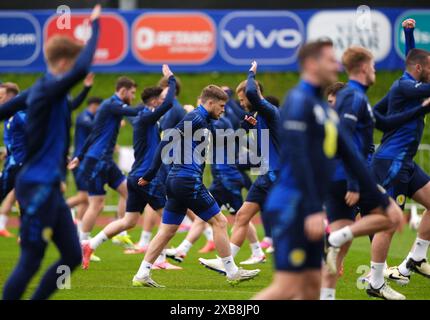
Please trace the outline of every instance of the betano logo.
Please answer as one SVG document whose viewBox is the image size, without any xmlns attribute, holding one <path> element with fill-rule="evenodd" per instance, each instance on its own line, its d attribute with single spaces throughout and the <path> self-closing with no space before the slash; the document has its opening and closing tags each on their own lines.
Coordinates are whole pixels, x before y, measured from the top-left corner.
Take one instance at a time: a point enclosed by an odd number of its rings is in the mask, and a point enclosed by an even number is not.
<svg viewBox="0 0 430 320">
<path fill-rule="evenodd" d="M 241 11 L 228 14 L 220 21 L 220 53 L 224 59 L 230 63 L 238 65 L 249 64 L 250 59 L 256 59 L 262 64 L 288 64 L 294 62 L 299 48 L 304 39 L 304 28 L 303 23 L 296 14 L 288 11 L 263 11 L 259 12 L 251 11 Z"/>
<path fill-rule="evenodd" d="M 215 53 L 216 45 L 216 29 L 214 23 L 210 17 L 201 13 L 176 13 L 156 13 L 144 14 L 137 18 L 132 27 L 133 51 L 136 58 L 144 63 L 151 64 L 169 63 L 172 64 L 203 64 L 212 58 Z"/>
<path fill-rule="evenodd" d="M 103 13 L 100 20 L 100 27 L 102 31 L 98 43 L 95 55 L 95 65 L 112 65 L 121 62 L 127 53 L 128 45 L 128 28 L 126 23 L 121 16 L 113 13 Z M 56 34 L 59 34 L 71 37 L 83 43 L 85 43 L 91 37 L 92 31 L 89 22 L 89 14 L 77 14 L 79 13 L 71 15 L 71 29 L 58 29 L 56 21 L 59 16 L 54 15 L 49 18 L 45 24 L 44 35 L 44 40 L 45 42 L 51 37 Z"/>
</svg>

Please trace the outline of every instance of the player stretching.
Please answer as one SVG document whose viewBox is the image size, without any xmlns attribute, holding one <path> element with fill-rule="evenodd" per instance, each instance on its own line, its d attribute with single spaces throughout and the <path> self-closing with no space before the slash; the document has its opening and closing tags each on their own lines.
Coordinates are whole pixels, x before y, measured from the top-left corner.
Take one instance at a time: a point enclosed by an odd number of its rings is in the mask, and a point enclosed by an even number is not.
<svg viewBox="0 0 430 320">
<path fill-rule="evenodd" d="M 131 249 L 125 250 L 125 253 L 129 254 L 140 253 L 145 253 L 152 236 L 152 230 L 159 221 L 159 217 L 156 211 L 152 210 L 148 205 L 144 211 L 141 234 L 139 242 Z M 177 98 L 179 96 L 181 89 L 181 84 L 178 78 L 176 78 L 175 96 L 173 102 L 173 107 L 160 119 L 159 124 L 161 135 L 162 137 L 178 124 L 185 116 L 186 112 L 180 103 Z M 162 187 L 165 194 L 165 184 L 171 165 L 163 163 L 158 173 L 158 177 L 162 183 Z M 158 86 L 164 89 L 168 88 L 168 78 L 163 76 L 158 83 Z"/>
<path fill-rule="evenodd" d="M 276 178 L 279 167 L 279 139 L 280 121 L 279 110 L 264 99 L 258 86 L 255 80 L 255 76 L 257 71 L 257 63 L 254 61 L 249 72 L 248 79 L 240 84 L 236 90 L 242 105 L 243 104 L 249 105 L 247 107 L 256 113 L 257 142 L 258 152 L 263 157 L 261 166 L 267 169 L 267 173 L 259 175 L 249 190 L 246 200 L 235 216 L 233 231 L 230 241 L 231 251 L 234 258 L 248 235 L 249 237 L 249 225 L 253 217 L 262 209 L 268 193 L 272 185 Z M 265 262 L 266 258 L 261 248 L 255 229 L 253 228 L 253 238 L 251 242 L 252 256 L 242 263 L 246 264 L 253 264 Z M 220 259 L 208 259 L 198 258 L 201 264 L 210 269 L 222 273 L 226 273 Z M 262 130 L 269 130 L 268 154 L 263 154 L 262 149 Z"/>
<path fill-rule="evenodd" d="M 48 268 L 31 299 L 47 299 L 57 288 L 58 266 L 66 266 L 72 271 L 81 262 L 81 252 L 77 232 L 70 213 L 60 190 L 60 183 L 65 174 L 71 116 L 71 108 L 67 97 L 68 91 L 82 79 L 89 71 L 96 47 L 99 34 L 99 18 L 101 11 L 100 5 L 96 5 L 90 17 L 92 24 L 92 34 L 86 46 L 80 54 L 81 47 L 67 37 L 55 36 L 48 40 L 45 46 L 45 55 L 48 66 L 48 73 L 38 80 L 30 90 L 27 100 L 27 155 L 23 166 L 17 178 L 16 193 L 21 211 L 20 245 L 21 253 L 19 261 L 12 274 L 4 286 L 3 299 L 8 300 L 21 298 L 28 284 L 40 267 L 48 242 L 52 240 L 60 252 L 60 259 Z"/>
<path fill-rule="evenodd" d="M 162 287 L 151 279 L 150 272 L 152 265 L 159 254 L 176 232 L 184 217 L 188 208 L 211 225 L 214 231 L 214 239 L 216 247 L 226 270 L 228 282 L 236 283 L 256 277 L 260 270 L 244 270 L 237 267 L 231 254 L 227 231 L 227 220 L 214 199 L 203 184 L 202 177 L 205 164 L 205 151 L 199 143 L 207 141 L 209 132 L 214 130 L 211 123 L 212 119 L 218 119 L 224 111 L 224 106 L 228 98 L 222 89 L 214 85 L 210 85 L 201 92 L 201 104 L 193 111 L 187 114 L 183 120 L 171 131 L 175 144 L 174 150 L 175 160 L 167 178 L 167 201 L 159 231 L 150 243 L 147 251 L 139 269 L 132 282 L 134 286 L 143 286 Z M 151 169 L 143 175 L 139 184 L 144 185 L 153 179 L 161 164 L 163 148 L 170 142 L 163 140 L 158 147 Z"/>
<path fill-rule="evenodd" d="M 175 78 L 167 65 L 163 65 L 163 74 L 169 78 L 169 87 L 164 101 L 160 106 L 160 96 L 163 90 L 159 87 L 145 89 L 142 94 L 142 99 L 145 106 L 139 109 L 139 114 L 132 119 L 133 129 L 133 140 L 135 161 L 129 174 L 127 181 L 128 196 L 127 200 L 126 213 L 124 217 L 109 224 L 99 233 L 89 241 L 84 241 L 82 245 L 83 251 L 83 268 L 88 269 L 90 258 L 95 249 L 105 241 L 109 239 L 123 231 L 133 228 L 137 222 L 146 205 L 149 204 L 151 208 L 161 214 L 166 202 L 165 194 L 158 177 L 152 180 L 150 184 L 142 187 L 138 185 L 138 180 L 149 168 L 160 139 L 158 127 L 158 120 L 172 107 L 176 82 Z M 168 269 L 172 269 L 171 265 Z"/>
<path fill-rule="evenodd" d="M 242 195 L 241 191 L 244 186 L 243 178 L 235 163 L 228 163 L 228 153 L 229 145 L 228 132 L 234 132 L 231 121 L 226 116 L 222 116 L 219 120 L 213 122 L 214 129 L 222 130 L 223 133 L 216 133 L 213 138 L 214 142 L 212 157 L 211 171 L 213 178 L 209 191 L 216 201 L 219 207 L 226 206 L 230 213 L 234 215 L 239 210 L 243 203 Z M 191 228 L 186 237 L 177 248 L 168 249 L 165 255 L 179 262 L 183 261 L 191 247 L 198 239 L 205 229 L 206 223 L 198 217 L 195 217 Z M 201 249 L 198 253 L 202 253 Z"/>
<path fill-rule="evenodd" d="M 392 199 L 386 216 L 374 195 L 359 186 L 356 180 L 351 178 L 340 159 L 337 159 L 336 169 L 329 187 L 328 198 L 325 204 L 329 222 L 330 234 L 328 238 L 328 245 L 327 264 L 323 269 L 323 279 L 321 291 L 321 300 L 335 299 L 335 289 L 339 270 L 353 238 L 365 235 L 372 235 L 377 232 L 391 229 L 395 231 L 401 221 L 401 211 Z M 346 50 L 341 60 L 349 77 L 348 85 L 336 93 L 335 108 L 339 115 L 341 128 L 350 138 L 353 143 L 357 156 L 361 155 L 368 164 L 374 151 L 373 139 L 374 117 L 365 92 L 375 81 L 375 75 L 374 60 L 371 52 L 364 48 L 358 47 L 351 47 Z M 396 292 L 387 285 L 380 289 L 381 294 L 392 300 L 404 299 L 404 297 Z M 356 207 L 358 204 L 361 219 L 355 222 Z M 395 124 L 395 119 L 383 119 L 391 125 Z"/>
<path fill-rule="evenodd" d="M 74 150 L 73 157 L 77 156 L 80 152 L 91 131 L 95 116 L 98 108 L 102 101 L 102 98 L 90 97 L 87 102 L 87 108 L 78 115 L 76 119 L 74 135 Z M 73 170 L 73 174 L 77 190 L 77 194 L 67 199 L 67 203 L 70 208 L 76 207 L 76 220 L 79 230 L 81 226 L 81 220 L 88 206 L 88 192 L 87 183 L 82 174 L 81 168 L 79 167 Z M 84 82 L 84 89 L 88 90 L 87 95 L 93 83 L 94 74 L 90 73 L 86 78 Z"/>
<path fill-rule="evenodd" d="M 4 161 L 4 167 L 2 172 L 0 181 L 1 183 L 0 192 L 1 202 L 2 202 L 0 210 L 0 237 L 12 237 L 13 235 L 6 229 L 8 217 L 15 201 L 15 193 L 10 191 L 14 188 L 16 174 L 21 166 L 11 154 L 12 144 L 12 132 L 16 126 L 21 127 L 18 120 L 14 121 L 15 125 L 11 125 L 15 117 L 13 116 L 4 122 L 4 130 L 3 134 L 6 151 L 6 158 Z M 0 85 L 0 105 L 3 105 L 15 97 L 19 92 L 19 88 L 15 83 L 7 82 Z"/>
<path fill-rule="evenodd" d="M 280 177 L 270 193 L 265 208 L 268 214 L 275 248 L 275 259 L 276 271 L 272 284 L 266 289 L 256 295 L 255 299 L 318 299 L 320 288 L 323 247 L 324 220 L 323 204 L 335 164 L 333 160 L 337 151 L 350 171 L 355 174 L 360 173 L 356 177 L 370 192 L 374 192 L 379 202 L 385 205 L 389 202 L 380 192 L 361 159 L 357 158 L 350 146 L 353 143 L 336 128 L 337 116 L 326 104 L 322 96 L 322 89 L 337 79 L 337 64 L 331 40 L 306 43 L 299 51 L 299 61 L 301 69 L 301 82 L 289 92 L 282 110 L 283 129 L 282 162 Z"/>
<path fill-rule="evenodd" d="M 406 285 L 410 279 L 411 270 L 426 277 L 430 277 L 430 266 L 427 261 L 427 252 L 430 241 L 430 185 L 430 177 L 412 160 L 417 152 L 424 128 L 424 114 L 394 130 L 384 133 L 380 146 L 373 157 L 372 168 L 378 181 L 397 202 L 403 210 L 407 197 L 412 198 L 426 208 L 423 218 L 420 225 L 415 243 L 410 253 L 398 267 L 390 268 L 386 273 L 387 278 Z M 423 99 L 430 96 L 430 53 L 424 50 L 416 49 L 411 49 L 406 58 L 406 70 L 400 79 L 394 82 L 388 94 L 374 109 L 389 115 L 414 109 L 414 107 L 423 103 Z M 371 245 L 376 247 L 386 255 L 394 232 L 376 233 Z M 414 21 L 404 21 L 404 29 L 407 42 L 414 44 L 413 37 Z M 377 285 L 371 284 L 376 282 L 383 283 L 383 270 L 370 279 L 371 285 L 369 289 L 372 293 Z"/>
<path fill-rule="evenodd" d="M 115 94 L 111 97 L 103 101 L 99 109 L 95 118 L 93 128 L 90 135 L 87 139 L 78 156 L 73 159 L 69 165 L 69 169 L 75 169 L 82 162 L 81 166 L 82 174 L 88 182 L 89 205 L 82 219 L 82 228 L 80 236 L 81 241 L 85 240 L 89 240 L 90 234 L 95 224 L 98 215 L 103 211 L 106 192 L 104 188 L 105 184 L 118 192 L 120 196 L 118 207 L 118 216 L 120 219 L 124 216 L 125 210 L 125 203 L 127 196 L 127 189 L 126 178 L 117 166 L 113 159 L 113 154 L 119 131 L 121 121 L 124 116 L 136 116 L 139 110 L 129 106 L 134 99 L 137 86 L 134 81 L 126 77 L 120 77 L 117 81 Z M 131 240 L 127 237 L 122 237 L 125 244 L 132 244 Z"/>
</svg>

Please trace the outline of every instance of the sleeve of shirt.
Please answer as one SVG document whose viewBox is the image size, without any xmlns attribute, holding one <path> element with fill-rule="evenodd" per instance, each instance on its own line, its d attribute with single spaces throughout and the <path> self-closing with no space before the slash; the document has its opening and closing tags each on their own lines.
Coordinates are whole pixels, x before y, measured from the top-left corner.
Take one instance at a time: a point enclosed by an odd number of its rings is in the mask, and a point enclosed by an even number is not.
<svg viewBox="0 0 430 320">
<path fill-rule="evenodd" d="M 115 102 L 111 104 L 109 109 L 112 114 L 124 116 L 137 116 L 139 112 L 139 109 L 131 107 L 125 104 L 122 104 Z"/>
<path fill-rule="evenodd" d="M 72 69 L 62 76 L 53 78 L 46 83 L 46 87 L 50 90 L 46 93 L 54 97 L 61 96 L 65 94 L 75 85 L 85 77 L 89 71 L 93 58 L 96 49 L 97 43 L 99 36 L 99 19 L 97 19 L 92 22 L 92 33 L 91 37 L 84 48 L 79 55 Z"/>
<path fill-rule="evenodd" d="M 90 86 L 84 86 L 84 87 L 78 95 L 72 101 L 72 110 L 74 110 L 78 108 L 83 103 L 92 87 Z"/>
<path fill-rule="evenodd" d="M 430 107 L 424 107 L 420 105 L 409 109 L 403 112 L 398 113 L 391 115 L 382 115 L 379 111 L 375 111 L 376 105 L 374 109 L 375 121 L 376 119 L 375 127 L 379 130 L 383 132 L 387 132 L 398 128 L 403 125 L 428 113 L 430 113 Z"/>
<path fill-rule="evenodd" d="M 78 125 L 83 128 L 87 129 L 91 129 L 93 125 L 94 120 L 88 119 L 86 120 L 87 117 L 78 117 L 76 122 L 76 126 L 78 126 Z"/>
<path fill-rule="evenodd" d="M 367 101 L 355 93 L 352 93 L 339 102 L 342 103 L 342 112 L 340 115 L 340 126 L 343 130 L 345 135 L 348 136 L 349 141 L 351 141 L 353 150 L 359 155 L 361 151 L 354 141 L 353 137 L 355 132 L 356 132 L 357 124 L 360 118 L 362 112 L 367 109 Z M 358 192 L 359 190 L 359 182 L 355 179 L 353 174 L 345 166 L 345 170 L 347 181 L 347 191 Z"/>
<path fill-rule="evenodd" d="M 184 130 L 185 122 L 190 121 L 194 124 L 195 122 L 192 113 L 186 115 L 184 119 L 178 123 L 175 127 L 171 129 L 169 135 L 173 137 L 172 141 L 167 140 L 162 140 L 157 147 L 150 167 L 142 176 L 143 179 L 147 181 L 152 181 L 156 175 L 162 163 L 163 155 L 163 149 L 169 142 L 174 144 L 181 139 L 184 135 Z"/>
<path fill-rule="evenodd" d="M 153 112 L 147 112 L 139 114 L 138 122 L 154 124 L 165 114 L 172 108 L 175 95 L 176 85 L 176 80 L 174 76 L 170 76 L 168 80 L 168 91 L 164 100 L 162 104 L 156 108 Z"/>
<path fill-rule="evenodd" d="M 376 182 L 370 173 L 367 167 L 366 167 L 364 159 L 356 154 L 350 146 L 352 142 L 349 140 L 340 127 L 338 134 L 338 153 L 343 161 L 343 162 L 350 172 L 352 172 L 358 181 L 362 189 L 377 196 L 380 204 L 384 209 L 388 207 L 389 203 L 389 198 L 380 191 L 377 186 Z"/>
<path fill-rule="evenodd" d="M 422 98 L 422 99 L 426 98 L 430 96 L 430 83 L 416 82 L 409 80 L 400 80 L 399 83 L 399 88 L 404 96 L 406 98 L 410 98 L 415 99 Z"/>
<path fill-rule="evenodd" d="M 282 110 L 282 133 L 284 141 L 288 141 L 284 148 L 288 155 L 288 159 L 294 176 L 302 196 L 306 199 L 305 204 L 306 208 L 304 214 L 307 215 L 322 211 L 323 207 L 322 199 L 319 198 L 315 183 L 312 176 L 311 164 L 310 160 L 312 156 L 308 147 L 308 141 L 313 138 L 310 134 L 308 126 L 313 119 L 308 106 L 306 106 L 305 98 L 297 95 L 290 95 L 286 100 L 285 104 Z"/>
<path fill-rule="evenodd" d="M 7 102 L 1 105 L 0 108 L 0 120 L 4 120 L 9 118 L 19 111 L 27 108 L 26 100 L 28 96 L 29 89 L 22 92 Z"/>
<path fill-rule="evenodd" d="M 277 108 L 264 99 L 261 99 L 258 93 L 257 86 L 255 79 L 255 75 L 253 71 L 249 71 L 248 76 L 246 88 L 246 96 L 252 105 L 266 120 L 270 121 L 274 121 L 277 115 Z"/>
<path fill-rule="evenodd" d="M 414 29 L 415 28 L 404 28 L 405 42 L 405 57 L 407 56 L 410 50 L 415 48 Z"/>
<path fill-rule="evenodd" d="M 84 145 L 82 147 L 80 152 L 77 156 L 77 158 L 81 161 L 82 161 L 85 155 L 89 148 L 93 143 L 94 139 L 94 135 L 93 132 L 95 131 L 91 131 L 91 132 L 85 141 Z"/>
</svg>

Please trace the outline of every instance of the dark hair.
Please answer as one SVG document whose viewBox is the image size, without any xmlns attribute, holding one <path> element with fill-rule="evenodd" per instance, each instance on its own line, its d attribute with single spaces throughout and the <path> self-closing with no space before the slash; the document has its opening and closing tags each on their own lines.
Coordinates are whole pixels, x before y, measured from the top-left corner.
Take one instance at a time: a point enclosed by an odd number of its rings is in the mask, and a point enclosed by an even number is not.
<svg viewBox="0 0 430 320">
<path fill-rule="evenodd" d="M 301 67 L 303 67 L 305 61 L 310 58 L 318 58 L 321 54 L 322 49 L 326 47 L 333 47 L 333 42 L 329 39 L 325 38 L 323 39 L 322 39 L 306 43 L 306 44 L 302 45 L 299 51 L 298 56 L 298 61 Z"/>
<path fill-rule="evenodd" d="M 427 65 L 428 61 L 428 57 L 430 56 L 430 52 L 425 50 L 415 48 L 410 50 L 406 58 L 406 62 L 407 66 L 412 66 L 418 64 L 423 65 Z"/>
<path fill-rule="evenodd" d="M 95 104 L 99 104 L 98 105 L 102 103 L 103 99 L 100 97 L 89 97 L 87 100 L 87 105 Z"/>
<path fill-rule="evenodd" d="M 280 101 L 277 97 L 269 95 L 264 97 L 268 102 L 277 107 L 279 107 L 280 103 Z"/>
<path fill-rule="evenodd" d="M 116 91 L 118 91 L 122 88 L 126 88 L 128 90 L 132 88 L 136 88 L 137 86 L 137 84 L 131 79 L 125 76 L 122 76 L 118 78 L 116 84 Z"/>
<path fill-rule="evenodd" d="M 158 86 L 164 89 L 164 88 L 168 87 L 168 77 L 163 77 L 159 80 L 158 85 Z M 176 76 L 175 75 L 176 83 L 176 88 L 175 95 L 178 96 L 179 96 L 181 89 L 181 83 L 180 79 Z"/>
<path fill-rule="evenodd" d="M 346 84 L 342 82 L 335 82 L 326 88 L 324 94 L 325 92 L 325 97 L 328 97 L 328 95 L 332 95 L 336 96 L 337 93 L 346 86 Z"/>
<path fill-rule="evenodd" d="M 207 100 L 212 99 L 217 100 L 228 101 L 229 97 L 228 97 L 227 93 L 218 86 L 214 85 L 210 85 L 206 87 L 205 87 L 202 92 L 200 96 L 200 97 L 202 104 L 206 103 Z"/>
<path fill-rule="evenodd" d="M 163 90 L 164 89 L 159 86 L 154 86 L 156 87 L 151 87 L 145 88 L 141 94 L 141 98 L 143 103 L 145 104 L 152 98 L 160 96 Z"/>
</svg>

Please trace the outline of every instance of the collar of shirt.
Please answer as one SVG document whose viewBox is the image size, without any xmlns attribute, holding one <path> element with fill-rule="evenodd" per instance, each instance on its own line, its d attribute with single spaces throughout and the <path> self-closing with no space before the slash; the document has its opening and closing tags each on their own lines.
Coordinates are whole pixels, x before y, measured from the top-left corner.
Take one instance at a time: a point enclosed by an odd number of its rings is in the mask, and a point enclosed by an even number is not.
<svg viewBox="0 0 430 320">
<path fill-rule="evenodd" d="M 362 92 L 365 93 L 366 93 L 369 87 L 364 85 L 359 82 L 355 80 L 349 80 L 348 82 L 348 86 L 353 87 L 351 88 L 357 89 Z"/>
<path fill-rule="evenodd" d="M 405 78 L 413 81 L 417 81 L 411 74 L 406 71 L 405 71 L 402 77 L 403 78 Z"/>
<path fill-rule="evenodd" d="M 210 119 L 210 116 L 207 110 L 201 105 L 199 105 L 196 110 L 201 114 L 208 120 Z"/>
<path fill-rule="evenodd" d="M 314 96 L 316 97 L 320 97 L 322 96 L 322 92 L 320 87 L 314 85 L 307 81 L 302 79 L 301 81 L 300 79 L 299 86 L 302 88 L 306 91 L 310 93 Z"/>
<path fill-rule="evenodd" d="M 124 104 L 123 100 L 115 93 L 112 97 L 112 99 L 122 103 Z"/>
</svg>

